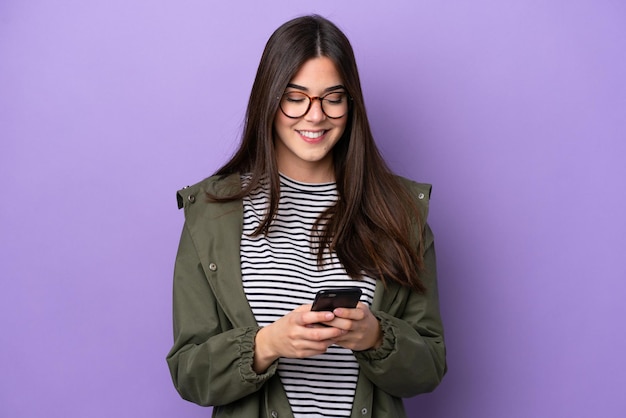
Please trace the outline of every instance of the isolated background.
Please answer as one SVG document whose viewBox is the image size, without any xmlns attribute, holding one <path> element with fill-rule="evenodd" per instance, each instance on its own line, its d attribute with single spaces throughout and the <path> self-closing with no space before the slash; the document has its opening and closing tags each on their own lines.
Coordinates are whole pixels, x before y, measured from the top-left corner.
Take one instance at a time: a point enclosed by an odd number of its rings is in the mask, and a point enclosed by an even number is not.
<svg viewBox="0 0 626 418">
<path fill-rule="evenodd" d="M 626 416 L 626 303 L 626 192 L 626 3 L 619 0 L 474 1 L 342 1 L 58 0 L 0 0 L 0 417 L 208 417 L 211 411 L 180 400 L 172 386 L 164 358 L 171 345 L 171 270 L 183 217 L 176 207 L 175 191 L 212 173 L 235 150 L 247 99 L 264 43 L 276 27 L 294 16 L 315 12 L 334 20 L 352 40 L 360 68 L 369 116 L 379 145 L 392 168 L 400 174 L 434 184 L 430 222 L 436 234 L 440 271 L 441 300 L 449 353 L 449 373 L 436 392 L 407 401 L 411 417 L 451 418 L 618 417 Z"/>
</svg>

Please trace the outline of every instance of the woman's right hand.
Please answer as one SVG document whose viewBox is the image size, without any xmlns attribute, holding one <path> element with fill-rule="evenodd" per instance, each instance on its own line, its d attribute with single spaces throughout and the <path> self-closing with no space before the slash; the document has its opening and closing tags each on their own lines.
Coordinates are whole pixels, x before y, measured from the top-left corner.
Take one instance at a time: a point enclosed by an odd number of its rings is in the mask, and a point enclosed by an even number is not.
<svg viewBox="0 0 626 418">
<path fill-rule="evenodd" d="M 340 329 L 318 325 L 322 322 L 333 320 L 335 315 L 331 312 L 323 312 L 311 311 L 311 305 L 304 305 L 297 308 L 275 322 L 260 329 L 255 338 L 255 348 L 253 368 L 258 373 L 263 373 L 278 357 L 295 358 L 303 358 L 325 353 L 328 347 L 335 343 L 335 339 L 346 332 Z"/>
</svg>

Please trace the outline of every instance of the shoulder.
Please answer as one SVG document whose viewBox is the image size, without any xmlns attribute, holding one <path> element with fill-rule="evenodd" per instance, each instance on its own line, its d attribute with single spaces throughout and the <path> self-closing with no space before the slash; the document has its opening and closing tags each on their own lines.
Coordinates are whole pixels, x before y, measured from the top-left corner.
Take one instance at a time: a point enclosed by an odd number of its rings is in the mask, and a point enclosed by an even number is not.
<svg viewBox="0 0 626 418">
<path fill-rule="evenodd" d="M 209 177 L 193 185 L 183 188 L 177 192 L 177 201 L 179 209 L 184 209 L 184 214 L 186 222 L 189 226 L 194 225 L 204 225 L 215 220 L 238 219 L 242 218 L 242 199 L 236 199 L 220 201 L 211 200 L 208 196 L 221 197 L 226 197 L 236 195 L 241 189 L 241 179 L 239 173 L 226 176 L 215 176 Z"/>
<path fill-rule="evenodd" d="M 432 185 L 427 183 L 420 183 L 404 177 L 400 176 L 395 176 L 397 180 L 401 185 L 405 187 L 409 194 L 413 199 L 416 204 L 420 209 L 421 214 L 424 220 L 427 218 L 429 208 L 430 196 L 431 198 Z"/>
<path fill-rule="evenodd" d="M 184 208 L 186 209 L 198 201 L 206 201 L 205 197 L 207 193 L 216 196 L 225 196 L 237 193 L 241 188 L 241 181 L 239 173 L 225 176 L 217 175 L 209 177 L 193 185 L 185 187 L 177 191 L 176 196 L 179 209 Z"/>
</svg>

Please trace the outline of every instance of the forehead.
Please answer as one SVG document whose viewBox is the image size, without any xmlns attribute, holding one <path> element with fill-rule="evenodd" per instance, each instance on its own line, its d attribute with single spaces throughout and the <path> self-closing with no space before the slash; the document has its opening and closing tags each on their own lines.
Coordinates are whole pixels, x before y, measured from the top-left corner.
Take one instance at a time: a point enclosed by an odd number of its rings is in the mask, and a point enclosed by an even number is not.
<svg viewBox="0 0 626 418">
<path fill-rule="evenodd" d="M 327 89 L 328 87 L 343 84 L 343 81 L 333 61 L 327 57 L 318 57 L 307 60 L 289 82 L 303 87 L 310 91 Z"/>
</svg>

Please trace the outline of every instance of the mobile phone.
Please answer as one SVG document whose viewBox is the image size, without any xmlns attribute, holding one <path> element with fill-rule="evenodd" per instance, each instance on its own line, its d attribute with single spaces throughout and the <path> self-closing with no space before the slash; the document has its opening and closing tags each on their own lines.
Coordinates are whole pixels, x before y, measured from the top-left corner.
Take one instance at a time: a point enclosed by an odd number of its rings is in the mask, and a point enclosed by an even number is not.
<svg viewBox="0 0 626 418">
<path fill-rule="evenodd" d="M 336 308 L 355 308 L 359 302 L 362 292 L 359 287 L 349 287 L 345 288 L 337 288 L 320 290 L 316 295 L 311 310 L 314 311 L 332 311 Z"/>
</svg>

